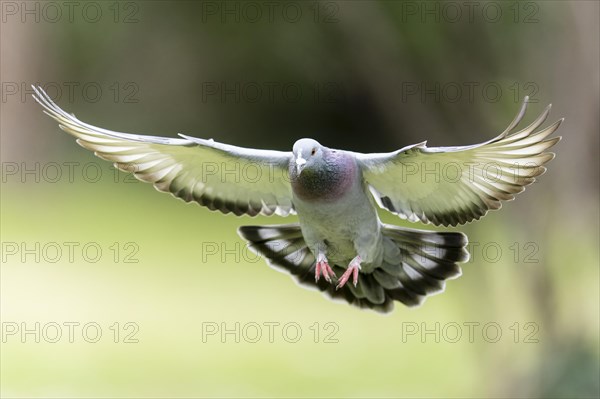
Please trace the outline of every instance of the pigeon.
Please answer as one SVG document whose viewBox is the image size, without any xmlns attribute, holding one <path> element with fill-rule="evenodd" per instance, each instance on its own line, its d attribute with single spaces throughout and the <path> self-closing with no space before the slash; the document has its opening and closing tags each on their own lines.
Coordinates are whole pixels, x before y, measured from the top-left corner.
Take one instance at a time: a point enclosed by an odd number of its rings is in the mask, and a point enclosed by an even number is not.
<svg viewBox="0 0 600 399">
<path fill-rule="evenodd" d="M 391 312 L 396 301 L 410 307 L 422 304 L 426 297 L 444 291 L 446 281 L 462 275 L 460 264 L 469 260 L 467 235 L 456 231 L 430 231 L 383 224 L 378 215 L 378 207 L 409 221 L 449 227 L 481 219 L 489 210 L 501 209 L 502 201 L 510 201 L 546 171 L 545 164 L 554 158 L 554 153 L 548 152 L 562 137 L 548 137 L 558 129 L 563 119 L 541 129 L 550 111 L 550 104 L 538 118 L 522 130 L 515 131 L 525 112 L 529 100 L 526 96 L 516 117 L 500 135 L 481 144 L 452 147 L 428 147 L 426 142 L 410 145 L 393 152 L 369 154 L 333 149 L 307 137 L 296 141 L 291 152 L 244 148 L 180 134 L 176 139 L 116 132 L 87 124 L 59 108 L 41 87 L 34 87 L 34 98 L 64 131 L 76 137 L 77 143 L 122 170 L 133 173 L 137 178 L 188 203 L 194 202 L 213 210 L 236 215 L 297 215 L 298 222 L 289 224 L 242 226 L 238 231 L 251 249 L 264 257 L 270 266 L 292 276 L 300 285 L 321 291 L 334 300 L 383 313 Z"/>
</svg>

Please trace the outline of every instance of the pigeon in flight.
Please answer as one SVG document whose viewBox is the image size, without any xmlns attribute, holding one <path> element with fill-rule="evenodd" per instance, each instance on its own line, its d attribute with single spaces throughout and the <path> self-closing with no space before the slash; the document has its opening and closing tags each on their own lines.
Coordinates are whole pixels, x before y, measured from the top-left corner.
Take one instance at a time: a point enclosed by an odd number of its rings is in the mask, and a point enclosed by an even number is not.
<svg viewBox="0 0 600 399">
<path fill-rule="evenodd" d="M 427 147 L 425 142 L 408 146 L 390 153 L 365 154 L 328 148 L 312 139 L 299 139 L 290 152 L 243 148 L 179 134 L 179 139 L 121 133 L 89 125 L 60 109 L 40 87 L 34 87 L 34 98 L 63 130 L 77 138 L 77 143 L 124 171 L 131 172 L 140 180 L 151 183 L 160 191 L 167 192 L 187 202 L 195 202 L 210 209 L 237 215 L 298 215 L 298 223 L 279 225 L 241 226 L 239 232 L 253 250 L 265 257 L 271 266 L 291 275 L 302 285 L 324 291 L 331 299 L 345 301 L 352 305 L 382 312 L 392 311 L 395 300 L 412 307 L 421 304 L 427 296 L 444 290 L 446 279 L 458 277 L 462 272 L 458 264 L 468 260 L 467 237 L 459 232 L 435 232 L 382 224 L 377 213 L 377 205 L 409 221 L 436 225 L 455 226 L 479 219 L 489 211 L 499 209 L 502 201 L 512 200 L 546 170 L 543 165 L 555 157 L 549 150 L 561 137 L 548 138 L 561 125 L 562 119 L 545 128 L 539 128 L 549 115 L 550 106 L 530 125 L 519 131 L 515 131 L 525 112 L 528 100 L 527 96 L 517 116 L 499 136 L 480 144 L 456 147 Z"/>
</svg>

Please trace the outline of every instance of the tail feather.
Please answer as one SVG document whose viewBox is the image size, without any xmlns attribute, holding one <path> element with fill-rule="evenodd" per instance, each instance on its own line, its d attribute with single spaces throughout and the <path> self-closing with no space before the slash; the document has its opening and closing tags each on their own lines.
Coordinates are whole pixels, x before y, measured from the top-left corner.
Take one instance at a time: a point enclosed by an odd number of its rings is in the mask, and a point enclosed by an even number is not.
<svg viewBox="0 0 600 399">
<path fill-rule="evenodd" d="M 360 273 L 358 286 L 347 284 L 337 291 L 334 285 L 322 279 L 315 281 L 315 257 L 305 242 L 299 224 L 264 226 L 244 226 L 239 228 L 239 234 L 249 242 L 249 247 L 260 255 L 265 257 L 269 265 L 282 272 L 290 273 L 300 285 L 322 291 L 332 299 L 346 302 L 359 307 L 386 313 L 392 310 L 394 301 L 398 301 L 408 306 L 420 305 L 427 296 L 443 291 L 445 286 L 445 280 L 460 276 L 461 270 L 457 263 L 468 261 L 469 255 L 466 250 L 467 240 L 465 234 L 453 232 L 435 232 L 410 229 L 387 225 L 383 226 L 384 244 L 384 255 L 382 263 L 371 273 Z M 341 276 L 347 265 L 330 265 L 337 276 Z"/>
<path fill-rule="evenodd" d="M 467 238 L 464 234 L 457 232 L 436 232 L 402 228 L 396 226 L 384 225 L 383 236 L 388 239 L 387 244 L 400 252 L 400 256 L 396 256 L 397 251 L 388 251 L 384 257 L 382 269 L 394 278 L 399 280 L 401 287 L 391 289 L 386 292 L 393 299 L 401 302 L 408 306 L 420 305 L 427 296 L 442 292 L 445 288 L 445 280 L 459 277 L 462 273 L 458 263 L 466 262 L 469 258 L 469 254 L 465 248 L 468 242 Z"/>
</svg>

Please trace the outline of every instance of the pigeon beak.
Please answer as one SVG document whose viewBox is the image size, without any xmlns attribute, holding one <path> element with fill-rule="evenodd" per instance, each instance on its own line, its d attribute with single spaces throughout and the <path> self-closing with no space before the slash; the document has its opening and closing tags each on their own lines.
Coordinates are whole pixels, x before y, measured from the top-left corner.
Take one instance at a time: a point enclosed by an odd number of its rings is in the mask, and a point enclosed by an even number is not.
<svg viewBox="0 0 600 399">
<path fill-rule="evenodd" d="M 307 161 L 303 158 L 302 157 L 300 153 L 299 153 L 295 161 L 296 163 L 296 167 L 297 175 L 300 175 L 305 166 Z"/>
</svg>

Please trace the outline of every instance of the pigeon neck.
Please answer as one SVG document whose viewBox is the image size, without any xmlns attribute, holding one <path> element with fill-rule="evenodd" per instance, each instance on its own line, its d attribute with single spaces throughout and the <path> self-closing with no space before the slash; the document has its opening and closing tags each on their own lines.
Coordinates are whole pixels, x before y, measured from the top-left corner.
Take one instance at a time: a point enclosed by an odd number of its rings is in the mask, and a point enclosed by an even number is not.
<svg viewBox="0 0 600 399">
<path fill-rule="evenodd" d="M 324 159 L 322 163 L 303 170 L 300 175 L 295 174 L 295 170 L 291 170 L 291 182 L 292 188 L 297 197 L 306 201 L 332 201 L 338 199 L 351 188 L 353 183 L 356 172 L 356 165 L 353 159 L 348 155 L 338 151 L 334 152 L 332 150 Z"/>
</svg>

